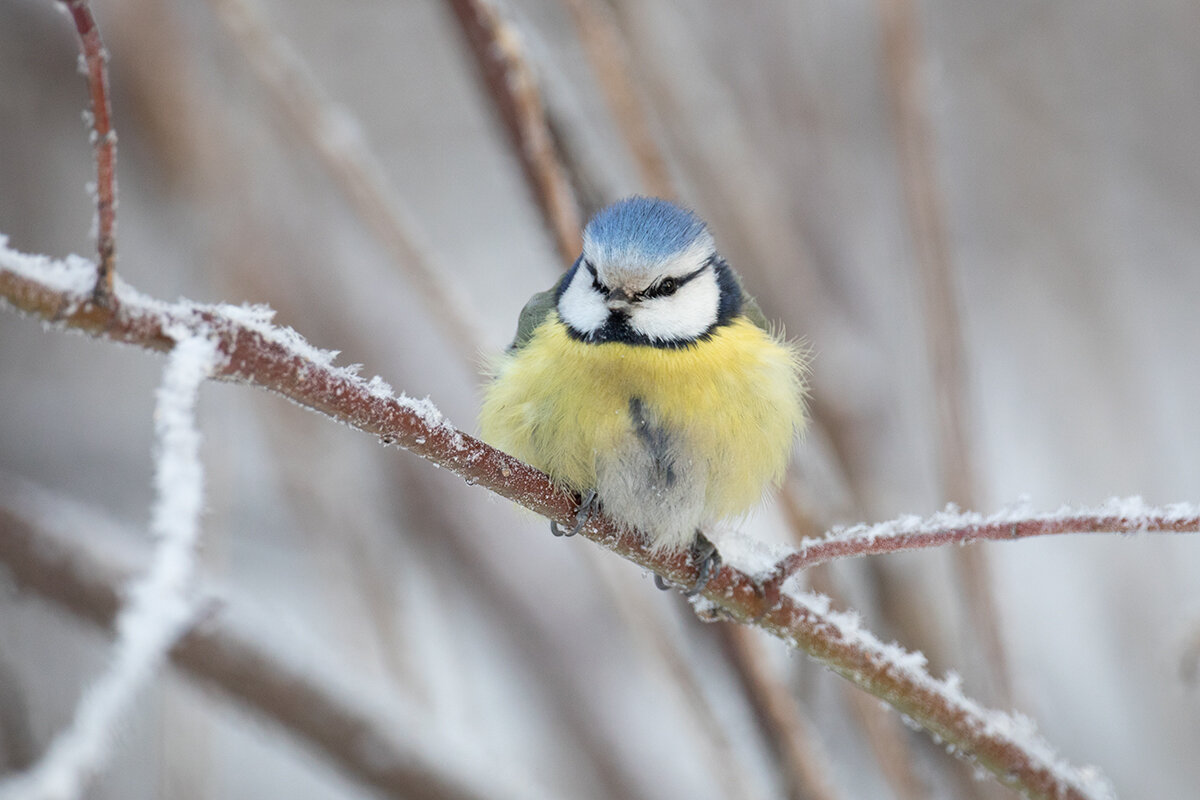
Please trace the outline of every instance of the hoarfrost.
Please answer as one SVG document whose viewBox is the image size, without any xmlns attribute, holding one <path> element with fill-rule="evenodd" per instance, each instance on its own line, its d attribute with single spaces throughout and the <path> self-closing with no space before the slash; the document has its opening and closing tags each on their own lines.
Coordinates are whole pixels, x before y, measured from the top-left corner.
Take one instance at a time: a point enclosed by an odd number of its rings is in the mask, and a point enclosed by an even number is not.
<svg viewBox="0 0 1200 800">
<path fill-rule="evenodd" d="M 394 393 L 393 387 L 389 383 L 379 376 L 375 374 L 367 384 L 367 389 L 370 394 L 378 398 L 385 399 L 391 398 Z"/>
<path fill-rule="evenodd" d="M 195 613 L 190 591 L 195 567 L 194 552 L 203 500 L 203 469 L 199 459 L 200 436 L 195 426 L 194 410 L 199 386 L 213 371 L 219 356 L 214 341 L 185 332 L 171 331 L 181 337 L 172 350 L 156 397 L 155 420 L 156 443 L 155 500 L 149 526 L 159 542 L 148 571 L 131 585 L 127 603 L 116 620 L 116 644 L 108 670 L 82 696 L 71 724 L 55 738 L 39 762 L 27 771 L 0 784 L 1 800 L 67 799 L 81 796 L 90 778 L 106 761 L 118 721 L 139 690 L 149 681 Z"/>
<path fill-rule="evenodd" d="M 83 297 L 90 295 L 96 281 L 96 266 L 86 258 L 72 254 L 61 260 L 38 254 L 25 254 L 10 248 L 6 234 L 0 233 L 0 266 L 28 279 L 35 280 L 56 291 Z"/>
<path fill-rule="evenodd" d="M 753 537 L 733 532 L 724 532 L 719 535 L 719 548 L 722 560 L 746 574 L 756 579 L 763 580 L 767 578 L 780 561 L 793 551 L 789 546 L 768 543 Z"/>
<path fill-rule="evenodd" d="M 1125 498 L 1111 498 L 1097 506 L 1089 507 L 1063 506 L 1053 512 L 1030 512 L 1027 497 L 1017 503 L 990 515 L 972 511 L 963 511 L 951 504 L 941 511 L 927 517 L 910 514 L 875 524 L 864 524 L 834 529 L 824 537 L 803 539 L 799 551 L 834 540 L 869 543 L 883 539 L 955 530 L 1021 523 L 1052 523 L 1083 518 L 1098 520 L 1122 520 L 1123 527 L 1146 528 L 1152 521 L 1168 523 L 1200 516 L 1200 506 L 1189 503 L 1177 503 L 1160 507 L 1148 505 L 1139 495 Z"/>
<path fill-rule="evenodd" d="M 321 349 L 311 344 L 300 334 L 290 327 L 279 326 L 274 324 L 275 311 L 268 306 L 259 304 L 252 305 L 246 304 L 237 305 L 226 303 L 211 308 L 214 312 L 234 324 L 257 333 L 265 340 L 278 345 L 314 363 L 324 367 L 332 367 L 339 351 Z"/>
<path fill-rule="evenodd" d="M 1076 767 L 1064 761 L 1039 734 L 1033 719 L 1016 712 L 1010 713 L 986 708 L 963 693 L 961 676 L 950 671 L 940 681 L 927 672 L 927 660 L 922 652 L 908 650 L 896 642 L 885 643 L 860 624 L 857 613 L 833 611 L 829 597 L 820 594 L 788 591 L 789 598 L 835 628 L 840 638 L 867 654 L 885 671 L 904 676 L 911 683 L 925 690 L 937 693 L 950 706 L 963 714 L 966 720 L 982 734 L 1008 741 L 1049 772 L 1062 784 L 1071 786 L 1091 800 L 1116 800 L 1115 790 L 1099 770 L 1092 766 Z M 957 748 L 947 745 L 953 753 Z"/>
</svg>

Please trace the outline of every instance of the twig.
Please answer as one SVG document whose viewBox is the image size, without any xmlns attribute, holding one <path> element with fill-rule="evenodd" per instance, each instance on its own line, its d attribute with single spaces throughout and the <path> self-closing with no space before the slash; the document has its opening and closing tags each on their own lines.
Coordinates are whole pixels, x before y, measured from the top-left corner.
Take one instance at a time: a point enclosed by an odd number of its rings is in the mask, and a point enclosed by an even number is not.
<svg viewBox="0 0 1200 800">
<path fill-rule="evenodd" d="M 651 126 L 631 73 L 628 48 L 614 17 L 614 12 L 607 4 L 593 0 L 568 0 L 577 33 L 604 97 L 638 169 L 640 179 L 646 191 L 655 196 L 669 198 L 675 193 L 662 151 L 654 137 Z"/>
<path fill-rule="evenodd" d="M 25 769 L 34 762 L 36 753 L 28 709 L 27 694 L 16 671 L 5 658 L 0 657 L 0 775 L 6 773 Z"/>
<path fill-rule="evenodd" d="M 402 716 L 354 701 L 355 694 L 307 666 L 301 670 L 285 648 L 274 649 L 264 643 L 262 632 L 242 622 L 236 605 L 223 600 L 202 603 L 203 615 L 187 630 L 169 654 L 171 662 L 192 677 L 215 686 L 284 727 L 344 770 L 349 776 L 390 796 L 423 800 L 480 800 L 501 797 L 513 800 L 541 795 L 527 784 L 519 792 L 511 786 L 498 765 L 471 762 L 458 747 L 438 747 L 428 724 L 408 723 Z M 0 559 L 20 586 L 101 627 L 112 630 L 120 606 L 121 588 L 134 572 L 134 567 L 84 535 L 65 535 L 39 523 L 37 515 L 0 505 Z M 212 598 L 211 592 L 199 586 L 196 596 Z"/>
<path fill-rule="evenodd" d="M 521 162 L 528 186 L 548 225 L 564 263 L 572 263 L 581 250 L 581 222 L 575 198 L 551 135 L 536 77 L 525 53 L 525 48 L 517 29 L 503 18 L 491 0 L 447 0 L 454 12 L 501 118 L 513 148 Z"/>
<path fill-rule="evenodd" d="M 73 21 L 79 38 L 90 96 L 91 141 L 94 147 L 97 170 L 96 192 L 97 214 L 96 234 L 99 264 L 92 296 L 93 301 L 106 308 L 113 300 L 115 272 L 116 176 L 116 151 L 117 137 L 111 123 L 111 109 L 107 67 L 108 54 L 104 46 L 87 0 L 60 0 L 66 7 Z"/>
<path fill-rule="evenodd" d="M 455 429 L 427 402 L 394 396 L 378 378 L 368 382 L 349 370 L 332 366 L 330 354 L 315 349 L 292 331 L 272 327 L 264 310 L 181 302 L 169 304 L 149 299 L 126 287 L 119 287 L 120 305 L 115 312 L 85 303 L 86 297 L 71 289 L 95 269 L 81 259 L 69 263 L 19 254 L 0 245 L 0 295 L 16 308 L 66 328 L 159 351 L 172 346 L 166 330 L 205 330 L 225 357 L 214 378 L 264 387 L 391 444 L 395 444 L 562 525 L 574 519 L 575 503 L 543 473 Z M 754 576 L 726 564 L 717 569 L 701 595 L 715 610 L 739 622 L 756 625 L 798 648 L 909 716 L 959 753 L 995 773 L 1001 782 L 1036 797 L 1075 800 L 1112 796 L 1095 772 L 1063 765 L 1025 721 L 985 709 L 962 695 L 955 682 L 934 679 L 923 669 L 923 659 L 872 637 L 847 615 L 833 613 L 819 596 L 794 594 L 777 585 L 769 593 Z M 621 556 L 684 586 L 694 583 L 698 574 L 687 553 L 652 553 L 638 533 L 622 529 L 600 514 L 583 529 L 582 535 Z"/>
<path fill-rule="evenodd" d="M 944 208 L 937 180 L 927 92 L 922 73 L 922 57 L 916 5 L 912 0 L 879 0 L 886 81 L 890 97 L 901 182 L 925 308 L 925 337 L 932 366 L 933 390 L 936 399 L 935 432 L 944 499 L 968 508 L 976 505 L 975 473 L 968 439 L 965 364 L 962 326 L 959 317 Z M 1008 660 L 1000 628 L 1000 616 L 985 550 L 972 549 L 956 552 L 953 559 L 960 590 L 964 595 L 972 634 L 982 645 L 983 657 L 977 660 L 995 683 L 1001 703 L 1012 703 Z"/>
<path fill-rule="evenodd" d="M 760 643 L 749 628 L 742 626 L 724 626 L 723 640 L 760 720 L 769 731 L 783 768 L 784 778 L 788 786 L 788 797 L 794 800 L 836 800 L 841 796 L 834 788 L 828 764 L 829 760 L 810 721 L 788 688 L 769 667 Z"/>
<path fill-rule="evenodd" d="M 235 41 L 257 77 L 292 126 L 291 130 L 317 157 L 363 221 L 384 246 L 396 265 L 410 276 L 423 296 L 432 304 L 431 317 L 444 327 L 463 358 L 474 364 L 485 341 L 475 322 L 478 318 L 468 297 L 453 279 L 455 272 L 438 263 L 419 235 L 412 216 L 393 185 L 386 178 L 387 173 L 368 146 L 350 112 L 334 103 L 318 84 L 288 41 L 265 23 L 258 11 L 246 0 L 208 0 L 218 19 Z"/>
<path fill-rule="evenodd" d="M 797 572 L 835 559 L 969 543 L 982 540 L 1005 541 L 1048 535 L 1082 533 L 1187 533 L 1200 531 L 1200 510 L 1188 504 L 1179 504 L 1160 509 L 1144 505 L 1139 498 L 1112 500 L 1095 510 L 1064 508 L 1056 512 L 1036 514 L 1020 511 L 1006 511 L 987 517 L 975 512 L 959 512 L 953 508 L 927 519 L 908 517 L 871 526 L 860 526 L 831 533 L 827 538 L 806 540 L 798 550 L 779 561 L 767 586 L 778 585 Z"/>
<path fill-rule="evenodd" d="M 28 770 L 0 783 L 0 799 L 23 800 L 72 798 L 79 797 L 110 754 L 113 730 L 135 697 L 152 678 L 170 649 L 191 623 L 195 610 L 190 591 L 195 569 L 195 548 L 199 534 L 199 519 L 203 504 L 203 470 L 199 458 L 199 433 L 195 424 L 195 408 L 199 387 L 215 367 L 216 349 L 202 331 L 183 332 L 170 328 L 167 334 L 175 339 L 156 398 L 154 419 L 156 450 L 155 498 L 149 527 L 157 542 L 149 568 L 128 587 L 129 599 L 113 623 L 117 640 L 108 668 L 83 695 L 68 726 L 58 733 L 40 759 Z"/>
<path fill-rule="evenodd" d="M 920 785 L 913 768 L 915 757 L 911 741 L 897 720 L 870 696 L 847 685 L 842 692 L 852 718 L 857 721 L 862 734 L 870 747 L 884 780 L 888 783 L 896 800 L 917 800 L 928 795 Z M 786 482 L 779 495 L 779 502 L 798 544 L 821 533 L 817 522 L 807 513 L 791 485 Z M 831 597 L 841 605 L 846 605 L 842 599 L 845 593 L 839 590 L 835 576 L 827 566 L 817 565 L 814 569 L 806 571 L 807 584 L 811 590 Z"/>
</svg>

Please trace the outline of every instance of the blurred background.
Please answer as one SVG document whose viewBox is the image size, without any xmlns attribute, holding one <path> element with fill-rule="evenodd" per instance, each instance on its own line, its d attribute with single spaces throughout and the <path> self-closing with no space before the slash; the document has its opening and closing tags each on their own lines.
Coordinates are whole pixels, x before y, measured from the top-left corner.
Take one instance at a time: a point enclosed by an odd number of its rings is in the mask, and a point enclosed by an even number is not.
<svg viewBox="0 0 1200 800">
<path fill-rule="evenodd" d="M 676 0 L 512 0 L 503 11 L 534 71 L 582 216 L 625 193 L 670 193 L 699 212 L 768 314 L 812 347 L 812 425 L 781 496 L 735 528 L 779 544 L 841 524 L 936 512 L 950 502 L 990 512 L 1026 499 L 1039 511 L 1137 494 L 1156 504 L 1200 499 L 1200 5 L 1183 0 L 1136 3 L 772 2 L 738 5 Z M 260 390 L 211 384 L 199 403 L 208 491 L 201 555 L 206 591 L 224 598 L 214 624 L 236 619 L 261 646 L 409 750 L 416 740 L 444 770 L 530 798 L 1008 798 L 874 700 L 766 636 L 698 622 L 679 596 L 657 592 L 647 574 L 583 541 L 552 539 L 544 522 L 445 472 Z M 567 265 L 529 187 L 450 1 L 96 0 L 93 6 L 109 52 L 119 150 L 118 273 L 152 297 L 270 304 L 281 322 L 412 396 L 429 396 L 456 425 L 474 431 L 483 355 L 508 345 L 524 299 L 551 284 Z M 1072 536 L 862 559 L 813 572 L 810 581 L 883 637 L 926 652 L 935 673 L 959 672 L 968 696 L 1028 715 L 1069 762 L 1097 765 L 1122 797 L 1191 798 L 1200 782 L 1200 542 L 1189 536 Z M 143 566 L 151 491 L 153 394 L 164 361 L 136 349 L 45 331 L 37 321 L 0 313 L 0 504 L 89 563 Z M 168 669 L 138 702 L 89 798 L 458 797 L 445 787 L 385 786 L 287 722 L 272 704 Z M 88 103 L 73 28 L 51 0 L 3 0 L 0 4 L 0 231 L 22 252 L 91 255 L 93 157 L 79 116 Z M 0 570 L 0 769 L 26 766 L 70 719 L 80 693 L 106 665 L 110 636 Z"/>
</svg>

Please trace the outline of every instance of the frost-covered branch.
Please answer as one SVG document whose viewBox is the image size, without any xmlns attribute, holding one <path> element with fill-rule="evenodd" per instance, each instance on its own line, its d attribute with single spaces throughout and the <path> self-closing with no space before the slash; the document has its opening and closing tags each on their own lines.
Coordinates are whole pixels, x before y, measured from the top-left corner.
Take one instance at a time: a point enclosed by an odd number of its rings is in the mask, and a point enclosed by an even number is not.
<svg viewBox="0 0 1200 800">
<path fill-rule="evenodd" d="M 79 257 L 62 261 L 16 253 L 0 240 L 0 296 L 17 308 L 63 327 L 156 350 L 169 349 L 174 343 L 167 331 L 207 332 L 223 357 L 213 375 L 217 378 L 266 388 L 392 444 L 397 444 L 460 476 L 564 525 L 573 520 L 575 500 L 557 489 L 544 474 L 452 427 L 429 402 L 396 395 L 378 378 L 367 381 L 350 369 L 334 366 L 332 353 L 314 348 L 293 331 L 270 325 L 270 309 L 154 301 L 117 282 L 118 307 L 106 310 L 92 302 L 86 288 L 94 276 L 94 266 Z M 944 741 L 957 753 L 994 772 L 1002 783 L 1037 797 L 1099 800 L 1112 794 L 1094 771 L 1075 769 L 1061 762 L 1025 719 L 985 709 L 962 695 L 955 680 L 938 680 L 927 674 L 921 656 L 882 642 L 858 627 L 855 618 L 831 611 L 825 598 L 792 590 L 785 582 L 769 582 L 770 565 L 761 573 L 723 564 L 702 592 L 709 611 L 763 628 L 889 703 Z M 682 585 L 696 581 L 696 571 L 686 553 L 656 554 L 646 549 L 640 536 L 598 516 L 585 527 L 583 535 L 615 553 Z"/>
<path fill-rule="evenodd" d="M 354 779 L 389 796 L 427 800 L 522 800 L 546 796 L 523 779 L 508 776 L 508 768 L 473 752 L 462 742 L 445 742 L 432 724 L 403 705 L 354 691 L 335 666 L 319 667 L 324 660 L 306 648 L 298 659 L 295 645 L 280 641 L 234 601 L 214 598 L 213 589 L 196 586 L 199 610 L 170 652 L 170 661 L 189 676 L 216 688 L 275 722 L 333 762 Z M 8 487 L 0 477 L 0 560 L 19 587 L 39 596 L 102 628 L 112 629 L 118 613 L 122 589 L 135 572 L 136 559 L 111 547 L 115 536 L 97 537 L 97 530 L 114 526 L 98 513 L 24 483 Z"/>
<path fill-rule="evenodd" d="M 827 537 L 805 539 L 797 550 L 778 561 L 769 583 L 777 586 L 801 570 L 836 559 L 975 542 L 980 540 L 1007 541 L 1046 535 L 1080 533 L 1105 533 L 1128 534 L 1148 532 L 1200 532 L 1200 507 L 1185 502 L 1160 508 L 1147 505 L 1138 497 L 1123 499 L 1112 499 L 1095 508 L 1064 507 L 1054 512 L 1034 513 L 1024 508 L 1015 508 L 987 515 L 950 508 L 927 518 L 908 516 L 872 525 L 861 525 L 833 531 Z"/>
<path fill-rule="evenodd" d="M 576 200 L 553 139 L 535 74 L 525 52 L 525 46 L 518 30 L 504 18 L 491 0 L 448 0 L 469 45 L 514 149 L 520 160 L 531 192 L 551 230 L 564 263 L 572 263 L 580 251 L 582 226 Z"/>
<path fill-rule="evenodd" d="M 115 621 L 117 642 L 111 664 L 99 680 L 83 695 L 70 726 L 56 737 L 44 755 L 30 770 L 0 785 L 0 798 L 7 800 L 78 797 L 107 757 L 114 732 L 126 708 L 158 668 L 193 616 L 191 585 L 195 569 L 195 549 L 203 500 L 203 472 L 199 457 L 199 434 L 195 425 L 194 411 L 198 388 L 217 364 L 216 347 L 201 331 L 173 325 L 164 331 L 175 340 L 157 397 L 154 417 L 156 438 L 155 501 L 149 528 L 159 542 L 149 569 L 130 587 L 128 602 Z"/>
<path fill-rule="evenodd" d="M 60 0 L 64 5 L 75 26 L 80 42 L 82 56 L 80 65 L 87 79 L 91 104 L 91 109 L 88 115 L 97 168 L 95 191 L 97 207 L 96 232 L 99 265 L 93 290 L 93 298 L 100 306 L 108 305 L 113 297 L 115 270 L 116 178 L 116 133 L 111 122 L 111 108 L 107 68 L 108 53 L 104 46 L 87 0 Z"/>
</svg>

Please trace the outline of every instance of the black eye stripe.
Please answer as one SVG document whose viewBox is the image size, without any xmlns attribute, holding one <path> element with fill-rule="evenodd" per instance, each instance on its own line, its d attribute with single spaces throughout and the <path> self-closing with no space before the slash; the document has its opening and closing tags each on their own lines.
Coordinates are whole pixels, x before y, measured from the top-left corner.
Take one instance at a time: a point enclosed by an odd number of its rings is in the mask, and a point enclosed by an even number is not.
<svg viewBox="0 0 1200 800">
<path fill-rule="evenodd" d="M 701 274 L 714 263 L 714 259 L 710 258 L 697 269 L 682 276 L 667 276 L 659 280 L 644 290 L 633 295 L 633 299 L 638 300 L 669 296 L 674 294 L 681 288 Z M 584 260 L 583 265 L 592 277 L 592 288 L 603 294 L 607 294 L 610 290 L 599 278 L 598 271 L 593 263 L 589 260 Z"/>
<path fill-rule="evenodd" d="M 592 277 L 592 287 L 597 291 L 603 293 L 607 293 L 608 289 L 598 278 L 598 273 L 594 265 L 589 261 L 585 261 L 585 266 Z"/>
<path fill-rule="evenodd" d="M 695 270 L 685 275 L 678 277 L 669 276 L 660 280 L 640 293 L 639 297 L 652 298 L 672 295 L 683 286 L 701 274 L 711 264 L 711 260 L 706 262 Z"/>
</svg>

